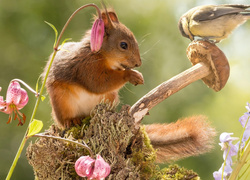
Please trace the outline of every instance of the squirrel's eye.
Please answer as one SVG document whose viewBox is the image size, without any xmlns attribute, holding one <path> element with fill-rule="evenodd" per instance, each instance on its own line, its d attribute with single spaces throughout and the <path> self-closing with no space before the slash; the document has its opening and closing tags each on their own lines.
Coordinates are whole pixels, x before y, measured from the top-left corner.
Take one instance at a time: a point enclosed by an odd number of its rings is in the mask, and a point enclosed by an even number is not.
<svg viewBox="0 0 250 180">
<path fill-rule="evenodd" d="M 121 48 L 125 50 L 128 48 L 128 44 L 125 42 L 121 42 L 120 45 Z"/>
</svg>

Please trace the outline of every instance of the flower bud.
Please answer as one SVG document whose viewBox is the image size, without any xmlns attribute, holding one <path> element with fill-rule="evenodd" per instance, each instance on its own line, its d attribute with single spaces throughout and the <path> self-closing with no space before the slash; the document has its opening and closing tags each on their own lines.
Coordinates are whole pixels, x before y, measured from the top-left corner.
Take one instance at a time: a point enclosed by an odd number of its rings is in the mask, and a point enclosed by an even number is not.
<svg viewBox="0 0 250 180">
<path fill-rule="evenodd" d="M 78 175 L 82 177 L 89 177 L 91 176 L 93 172 L 93 168 L 95 160 L 88 156 L 82 156 L 76 161 L 75 166 L 75 170 Z"/>
<path fill-rule="evenodd" d="M 92 52 L 96 52 L 99 51 L 102 45 L 105 29 L 104 26 L 104 21 L 100 18 L 98 18 L 98 20 L 97 18 L 93 24 L 91 31 L 91 37 L 90 42 L 91 50 Z"/>
<path fill-rule="evenodd" d="M 82 177 L 86 177 L 91 180 L 92 179 L 98 180 L 102 180 L 110 174 L 110 168 L 109 164 L 105 162 L 103 158 L 99 155 L 97 155 L 97 159 L 95 160 L 88 156 L 82 156 L 76 161 L 75 166 L 75 170 L 78 175 Z"/>
<path fill-rule="evenodd" d="M 105 162 L 103 158 L 99 155 L 97 155 L 97 156 L 94 167 L 93 173 L 91 177 L 90 178 L 90 179 L 94 179 L 101 180 L 108 176 L 110 173 L 110 169 L 111 171 L 109 164 Z"/>
</svg>

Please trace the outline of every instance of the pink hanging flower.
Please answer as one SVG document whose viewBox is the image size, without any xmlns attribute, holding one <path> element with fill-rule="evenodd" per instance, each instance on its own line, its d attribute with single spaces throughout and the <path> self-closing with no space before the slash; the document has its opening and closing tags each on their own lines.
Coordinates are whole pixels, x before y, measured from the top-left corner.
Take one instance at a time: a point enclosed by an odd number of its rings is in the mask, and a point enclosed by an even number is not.
<svg viewBox="0 0 250 180">
<path fill-rule="evenodd" d="M 103 158 L 99 155 L 97 155 L 97 159 L 95 160 L 88 156 L 82 156 L 76 161 L 75 166 L 75 170 L 78 175 L 82 177 L 86 177 L 91 180 L 92 179 L 100 180 L 104 180 L 110 173 L 110 168 L 109 164 L 105 162 Z"/>
<path fill-rule="evenodd" d="M 104 178 L 108 176 L 110 173 L 111 168 L 110 168 L 109 164 L 105 162 L 103 158 L 99 155 L 97 155 L 97 156 L 94 167 L 93 173 L 91 177 L 89 178 L 91 179 L 104 180 Z"/>
<path fill-rule="evenodd" d="M 75 166 L 75 170 L 78 175 L 82 177 L 89 177 L 91 176 L 93 172 L 93 168 L 95 160 L 88 156 L 82 156 L 76 161 Z"/>
<path fill-rule="evenodd" d="M 93 24 L 91 31 L 90 45 L 92 53 L 93 52 L 95 52 L 99 51 L 101 47 L 103 42 L 104 32 L 105 32 L 104 25 L 104 21 L 100 18 L 98 18 L 98 20 L 97 18 Z"/>
<path fill-rule="evenodd" d="M 7 123 L 8 124 L 12 121 L 13 115 L 14 113 L 14 120 L 17 119 L 18 119 L 19 122 L 17 126 L 22 125 L 25 123 L 26 117 L 24 114 L 19 111 L 20 110 L 27 104 L 29 99 L 26 91 L 22 88 L 21 87 L 19 83 L 15 81 L 12 81 L 9 86 L 7 92 L 6 97 L 6 101 L 3 100 L 3 96 L 0 96 L 0 111 L 5 112 L 3 113 L 9 114 L 9 119 Z M 1 92 L 1 87 L 0 90 Z"/>
</svg>

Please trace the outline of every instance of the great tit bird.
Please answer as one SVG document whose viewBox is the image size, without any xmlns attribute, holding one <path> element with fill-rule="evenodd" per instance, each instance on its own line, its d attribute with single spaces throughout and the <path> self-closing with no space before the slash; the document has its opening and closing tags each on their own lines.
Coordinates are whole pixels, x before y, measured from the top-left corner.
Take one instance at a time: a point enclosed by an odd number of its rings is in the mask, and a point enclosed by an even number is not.
<svg viewBox="0 0 250 180">
<path fill-rule="evenodd" d="M 183 15 L 180 19 L 178 23 L 181 34 L 185 37 L 189 38 L 191 41 L 194 40 L 194 37 L 199 37 L 205 40 L 209 40 L 217 43 L 224 39 L 237 27 L 243 23 L 250 18 L 250 10 L 246 10 L 250 7 L 250 5 L 237 5 L 230 4 L 226 5 L 207 5 L 195 7 L 191 9 Z"/>
</svg>

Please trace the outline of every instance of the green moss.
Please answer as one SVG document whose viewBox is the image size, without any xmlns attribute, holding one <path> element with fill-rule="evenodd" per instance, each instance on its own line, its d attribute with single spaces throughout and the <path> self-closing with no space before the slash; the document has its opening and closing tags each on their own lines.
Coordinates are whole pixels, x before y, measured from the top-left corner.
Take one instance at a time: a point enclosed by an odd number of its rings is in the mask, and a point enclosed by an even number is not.
<svg viewBox="0 0 250 180">
<path fill-rule="evenodd" d="M 182 167 L 182 168 L 177 165 L 171 165 L 167 168 L 165 168 L 159 171 L 156 176 L 156 180 L 200 180 L 200 178 L 196 173 L 191 170 L 188 170 Z"/>
<path fill-rule="evenodd" d="M 158 169 L 158 167 L 155 163 L 156 157 L 156 152 L 153 148 L 150 142 L 150 140 L 146 132 L 144 127 L 141 127 L 140 130 L 140 138 L 142 139 L 142 143 L 140 147 L 141 148 L 135 147 L 132 151 L 132 161 L 135 165 L 139 167 L 140 173 L 142 179 L 149 179 L 154 176 L 154 175 Z"/>
<path fill-rule="evenodd" d="M 91 116 L 87 117 L 82 120 L 82 124 L 81 126 L 77 125 L 70 128 L 66 130 L 61 131 L 60 135 L 65 137 L 66 138 L 70 136 L 74 137 L 76 139 L 81 139 L 83 138 L 85 134 L 84 133 L 89 126 L 90 124 L 91 117 L 89 117 Z"/>
<path fill-rule="evenodd" d="M 197 180 L 198 176 L 191 171 L 186 170 L 177 166 L 171 166 L 160 171 L 158 165 L 155 164 L 156 154 L 145 131 L 144 127 L 137 129 L 135 126 L 133 118 L 128 114 L 129 106 L 123 106 L 120 112 L 114 112 L 113 108 L 106 104 L 102 103 L 93 110 L 90 118 L 83 119 L 83 125 L 74 127 L 67 130 L 62 130 L 53 125 L 46 132 L 47 135 L 57 136 L 87 144 L 94 154 L 100 154 L 111 166 L 111 174 L 105 179 L 112 180 L 153 180 L 176 179 Z M 29 162 L 33 167 L 35 175 L 35 179 L 39 180 L 48 179 L 73 179 L 75 180 L 82 179 L 75 173 L 74 166 L 75 161 L 81 156 L 90 154 L 83 147 L 67 142 L 60 140 L 43 138 L 39 138 L 34 144 L 30 144 L 26 153 Z"/>
</svg>

